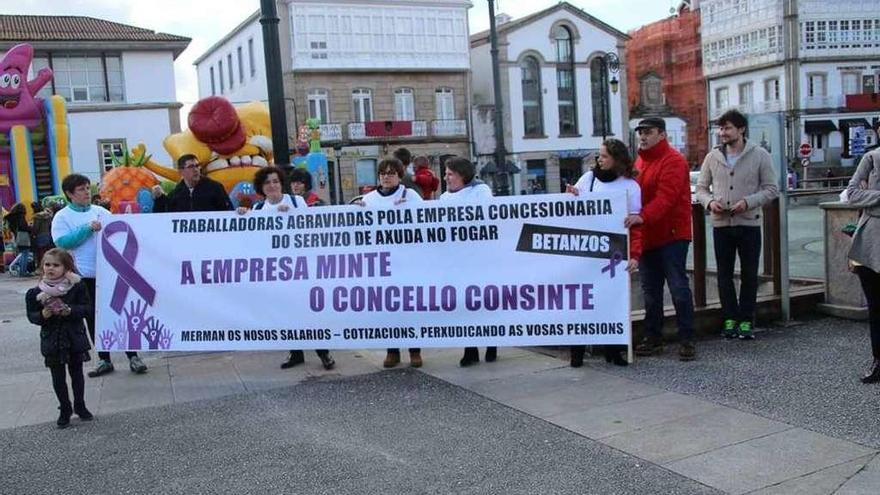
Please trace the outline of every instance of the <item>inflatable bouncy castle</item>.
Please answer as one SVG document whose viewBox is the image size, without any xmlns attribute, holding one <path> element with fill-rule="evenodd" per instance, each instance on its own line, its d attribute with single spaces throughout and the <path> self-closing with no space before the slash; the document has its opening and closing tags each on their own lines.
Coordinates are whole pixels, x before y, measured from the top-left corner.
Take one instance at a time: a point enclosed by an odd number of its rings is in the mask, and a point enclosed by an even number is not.
<svg viewBox="0 0 880 495">
<path fill-rule="evenodd" d="M 33 56 L 33 48 L 27 44 L 19 44 L 10 49 L 0 61 L 0 205 L 9 208 L 13 203 L 21 202 L 30 210 L 31 203 L 53 195 L 61 194 L 61 180 L 71 172 L 68 122 L 64 97 L 54 96 L 46 100 L 35 96 L 52 78 L 52 71 L 48 68 L 41 69 L 31 81 L 27 79 Z"/>
</svg>

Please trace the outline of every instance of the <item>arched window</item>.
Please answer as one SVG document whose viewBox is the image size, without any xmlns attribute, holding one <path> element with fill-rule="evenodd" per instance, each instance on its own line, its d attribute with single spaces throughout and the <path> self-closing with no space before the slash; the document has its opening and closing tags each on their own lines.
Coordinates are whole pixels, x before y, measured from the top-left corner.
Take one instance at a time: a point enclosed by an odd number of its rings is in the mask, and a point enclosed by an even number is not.
<svg viewBox="0 0 880 495">
<path fill-rule="evenodd" d="M 540 66 L 537 59 L 533 56 L 529 56 L 524 58 L 520 65 L 521 69 L 524 133 L 527 136 L 540 136 L 544 135 L 543 124 L 542 99 L 541 92 L 541 79 Z"/>
<path fill-rule="evenodd" d="M 559 132 L 561 136 L 578 134 L 574 63 L 573 58 L 573 44 L 571 31 L 567 27 L 559 25 L 554 30 L 554 36 L 557 58 L 557 94 L 559 109 Z"/>
<path fill-rule="evenodd" d="M 610 102 L 609 86 L 607 72 L 603 67 L 603 61 L 598 57 L 593 59 L 590 65 L 591 79 L 591 100 L 593 111 L 593 135 L 600 136 L 610 135 Z"/>
</svg>

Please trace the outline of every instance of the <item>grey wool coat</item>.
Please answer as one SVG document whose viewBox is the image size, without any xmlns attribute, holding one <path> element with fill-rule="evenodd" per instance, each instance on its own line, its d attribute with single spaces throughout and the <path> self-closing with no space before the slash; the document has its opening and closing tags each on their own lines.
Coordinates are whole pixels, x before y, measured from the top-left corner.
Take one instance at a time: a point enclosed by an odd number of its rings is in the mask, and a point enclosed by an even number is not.
<svg viewBox="0 0 880 495">
<path fill-rule="evenodd" d="M 849 183 L 845 195 L 850 205 L 861 208 L 862 212 L 849 254 L 850 259 L 867 267 L 880 274 L 880 148 L 864 155 Z M 867 183 L 867 187 L 863 187 L 863 183 Z"/>
</svg>

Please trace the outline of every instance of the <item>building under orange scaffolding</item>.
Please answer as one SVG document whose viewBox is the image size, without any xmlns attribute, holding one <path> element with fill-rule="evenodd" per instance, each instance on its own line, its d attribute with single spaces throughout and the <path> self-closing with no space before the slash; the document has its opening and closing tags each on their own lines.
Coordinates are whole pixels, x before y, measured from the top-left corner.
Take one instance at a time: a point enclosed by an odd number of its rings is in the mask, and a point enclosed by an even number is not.
<svg viewBox="0 0 880 495">
<path fill-rule="evenodd" d="M 679 117 L 686 122 L 686 137 L 685 154 L 692 167 L 699 166 L 709 149 L 707 121 L 706 82 L 702 70 L 702 59 L 700 29 L 700 14 L 698 9 L 691 9 L 690 2 L 682 2 L 676 15 L 648 25 L 629 33 L 631 38 L 626 44 L 628 100 L 632 120 L 648 116 Z"/>
</svg>

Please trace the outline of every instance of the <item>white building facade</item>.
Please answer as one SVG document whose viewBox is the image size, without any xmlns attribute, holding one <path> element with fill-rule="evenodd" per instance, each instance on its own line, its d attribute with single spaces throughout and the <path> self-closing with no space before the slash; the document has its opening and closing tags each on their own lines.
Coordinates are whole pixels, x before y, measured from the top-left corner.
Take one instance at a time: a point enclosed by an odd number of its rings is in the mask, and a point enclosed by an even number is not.
<svg viewBox="0 0 880 495">
<path fill-rule="evenodd" d="M 3 15 L 3 25 L 16 28 L 8 33 L 0 32 L 0 56 L 17 43 L 30 43 L 34 48 L 32 74 L 44 67 L 50 67 L 54 73 L 53 81 L 40 91 L 41 98 L 56 94 L 66 97 L 70 127 L 70 143 L 73 171 L 87 176 L 94 182 L 99 182 L 104 173 L 113 166 L 113 155 L 121 155 L 122 150 L 143 143 L 158 163 L 171 163 L 161 143 L 165 137 L 180 130 L 180 104 L 177 100 L 173 62 L 189 44 L 190 39 L 93 18 L 69 16 L 25 16 Z"/>
<path fill-rule="evenodd" d="M 259 22 L 260 12 L 256 11 L 238 26 L 211 47 L 194 61 L 197 73 L 200 99 L 210 96 L 223 96 L 235 104 L 246 103 L 252 101 L 267 101 L 268 97 L 262 31 L 262 27 Z"/>
<path fill-rule="evenodd" d="M 560 192 L 566 183 L 574 183 L 588 168 L 585 159 L 596 154 L 604 136 L 629 141 L 629 133 L 626 103 L 624 46 L 627 36 L 565 1 L 555 6 L 517 20 L 502 15 L 498 16 L 499 56 L 501 70 L 505 147 L 509 153 L 508 158 L 521 171 L 514 175 L 514 193 Z M 475 126 L 486 127 L 475 131 L 475 136 L 489 136 L 494 125 L 492 69 L 488 33 L 479 33 L 471 36 L 471 57 Z M 475 140 L 477 158 L 480 164 L 494 163 L 494 137 Z M 610 52 L 620 59 L 620 72 L 602 72 L 602 58 Z"/>
<path fill-rule="evenodd" d="M 880 79 L 880 0 L 843 0 L 832 2 L 813 0 L 786 2 L 779 0 L 702 0 L 701 5 L 703 57 L 703 68 L 707 78 L 710 120 L 716 118 L 727 109 L 736 108 L 747 114 L 782 112 L 788 113 L 793 129 L 785 145 L 788 157 L 792 159 L 801 143 L 809 143 L 812 147 L 811 163 L 824 166 L 851 165 L 854 160 L 849 138 L 850 129 L 857 127 L 870 128 L 880 112 L 877 96 Z M 868 132 L 868 145 L 877 141 L 873 132 Z"/>
</svg>

